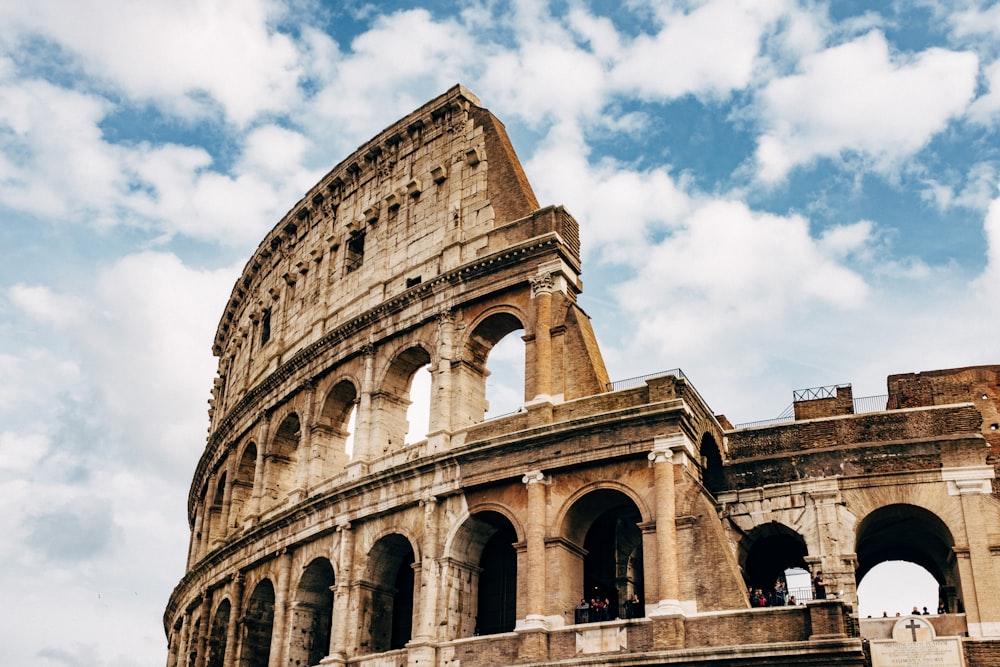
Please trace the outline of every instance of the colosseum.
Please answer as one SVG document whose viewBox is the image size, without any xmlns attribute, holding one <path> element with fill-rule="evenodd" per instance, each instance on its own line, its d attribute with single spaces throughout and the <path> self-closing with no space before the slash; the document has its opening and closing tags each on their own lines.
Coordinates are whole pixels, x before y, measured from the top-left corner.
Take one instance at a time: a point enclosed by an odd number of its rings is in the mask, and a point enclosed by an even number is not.
<svg viewBox="0 0 1000 667">
<path fill-rule="evenodd" d="M 187 571 L 171 595 L 164 615 L 169 667 L 405 667 L 492 667 L 500 665 L 932 665 L 1000 666 L 1000 491 L 995 470 L 1000 450 L 1000 365 L 892 375 L 883 397 L 854 398 L 849 384 L 799 391 L 785 418 L 735 427 L 709 407 L 680 369 L 612 383 L 588 317 L 577 303 L 582 289 L 579 226 L 560 206 L 539 206 L 500 121 L 459 85 L 384 130 L 336 166 L 264 238 L 232 289 L 213 342 L 219 366 L 210 403 L 210 433 L 189 489 L 188 516 L 191 532 Z M 921 565 L 938 582 L 940 606 L 934 614 L 870 619 L 857 616 L 857 585 L 876 565 L 897 559 Z M 523 400 L 518 411 L 486 419 L 490 351 L 510 334 L 523 351 Z M 409 434 L 412 379 L 426 369 L 431 379 L 426 433 Z M 786 591 L 784 572 L 798 568 L 806 577 L 806 588 Z M 822 578 L 826 596 L 808 586 L 809 576 Z"/>
</svg>

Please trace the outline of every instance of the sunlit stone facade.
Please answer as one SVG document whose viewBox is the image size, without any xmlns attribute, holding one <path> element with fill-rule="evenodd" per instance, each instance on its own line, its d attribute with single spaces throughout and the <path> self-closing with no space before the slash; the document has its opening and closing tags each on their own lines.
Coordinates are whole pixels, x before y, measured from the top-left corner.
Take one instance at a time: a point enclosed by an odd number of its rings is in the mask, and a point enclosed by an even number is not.
<svg viewBox="0 0 1000 667">
<path fill-rule="evenodd" d="M 858 580 L 877 563 L 896 558 L 917 562 L 938 578 L 948 613 L 938 617 L 939 633 L 969 634 L 969 665 L 988 664 L 1000 632 L 1000 508 L 993 489 L 998 366 L 891 378 L 889 405 L 858 415 L 845 387 L 796 402 L 798 420 L 736 429 L 710 409 L 680 370 L 611 384 L 588 318 L 576 302 L 582 288 L 578 223 L 561 206 L 540 208 L 500 122 L 466 90 L 457 86 L 381 132 L 334 168 L 267 234 L 234 287 L 214 339 L 219 368 L 211 402 L 208 444 L 195 472 L 188 503 L 191 538 L 187 571 L 171 596 L 164 618 L 170 667 L 351 665 L 468 667 L 522 664 L 653 664 L 862 665 L 864 625 L 852 617 Z M 484 420 L 491 349 L 509 334 L 523 341 L 524 401 L 515 414 Z M 752 609 L 747 589 L 769 585 L 789 566 L 825 571 L 833 599 Z M 431 374 L 427 434 L 409 434 L 412 378 L 423 367 Z M 577 610 L 581 598 L 607 600 L 606 612 Z"/>
</svg>

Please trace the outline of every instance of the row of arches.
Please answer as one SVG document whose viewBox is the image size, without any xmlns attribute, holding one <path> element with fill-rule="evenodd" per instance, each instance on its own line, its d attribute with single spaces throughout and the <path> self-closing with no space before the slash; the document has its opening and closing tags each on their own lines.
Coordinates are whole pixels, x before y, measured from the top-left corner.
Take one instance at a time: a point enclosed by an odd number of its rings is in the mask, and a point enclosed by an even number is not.
<svg viewBox="0 0 1000 667">
<path fill-rule="evenodd" d="M 525 330 L 524 315 L 508 308 L 496 310 L 481 318 L 453 353 L 451 339 L 458 337 L 453 318 L 441 317 L 436 348 L 419 341 L 400 346 L 391 356 L 373 350 L 342 365 L 336 375 L 309 384 L 285 405 L 260 419 L 215 467 L 215 473 L 204 482 L 195 509 L 192 535 L 191 562 L 268 512 L 307 495 L 312 488 L 345 473 L 352 462 L 367 464 L 402 450 L 433 432 L 440 432 L 477 423 L 491 415 L 508 412 L 523 405 L 526 350 L 521 334 Z M 496 364 L 486 362 L 495 348 L 501 351 Z M 501 384 L 488 380 L 497 366 Z M 384 369 L 378 369 L 378 358 L 388 356 Z"/>
<path fill-rule="evenodd" d="M 427 545 L 407 530 L 382 535 L 356 559 L 350 552 L 360 526 L 339 530 L 340 540 L 319 556 L 315 546 L 303 545 L 302 557 L 290 552 L 259 570 L 247 572 L 245 580 L 220 588 L 205 607 L 176 619 L 170 639 L 171 657 L 167 667 L 194 666 L 203 650 L 206 667 L 267 667 L 279 655 L 283 664 L 316 665 L 330 653 L 349 657 L 402 649 L 418 635 L 443 640 L 511 632 L 526 613 L 525 595 L 537 595 L 537 591 L 526 591 L 526 528 L 512 510 L 488 501 L 449 532 L 443 554 L 428 564 L 424 557 Z M 636 500 L 622 490 L 595 487 L 574 500 L 564 516 L 561 540 L 573 546 L 568 550 L 577 560 L 565 599 L 596 598 L 609 600 L 611 620 L 624 615 L 625 600 L 645 599 L 642 514 Z M 288 565 L 287 583 L 282 584 L 281 558 Z M 329 557 L 330 551 L 338 551 L 339 559 Z M 572 622 L 572 608 L 565 616 Z"/>
<path fill-rule="evenodd" d="M 949 527 L 936 515 L 923 507 L 901 503 L 880 507 L 864 517 L 858 524 L 854 549 L 856 564 L 850 582 L 838 581 L 831 592 L 835 594 L 845 587 L 860 591 L 862 582 L 869 576 L 887 576 L 883 564 L 901 562 L 914 564 L 932 577 L 937 586 L 937 602 L 930 608 L 953 612 L 962 611 L 960 574 L 954 552 L 955 542 Z M 777 581 L 785 579 L 785 572 L 796 570 L 815 573 L 820 566 L 818 557 L 810 554 L 806 539 L 790 527 L 777 522 L 771 522 L 756 527 L 743 536 L 739 550 L 739 562 L 747 588 L 768 590 Z M 812 595 L 807 575 L 804 590 L 800 589 L 798 600 L 810 599 Z M 859 600 L 860 606 L 870 608 L 876 601 Z"/>
</svg>

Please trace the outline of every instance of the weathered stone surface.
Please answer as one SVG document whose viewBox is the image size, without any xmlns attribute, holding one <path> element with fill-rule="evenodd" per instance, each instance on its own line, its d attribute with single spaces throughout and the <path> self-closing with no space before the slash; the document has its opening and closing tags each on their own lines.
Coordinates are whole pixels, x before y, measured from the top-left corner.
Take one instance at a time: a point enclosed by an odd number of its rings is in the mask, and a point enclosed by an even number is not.
<svg viewBox="0 0 1000 667">
<path fill-rule="evenodd" d="M 466 90 L 457 86 L 389 127 L 333 168 L 266 236 L 235 285 L 214 338 L 219 367 L 210 408 L 211 429 L 187 499 L 192 539 L 186 571 L 164 614 L 169 667 L 233 667 L 328 665 L 454 667 L 613 661 L 617 664 L 862 665 L 864 656 L 851 613 L 859 579 L 884 559 L 908 557 L 938 576 L 949 618 L 976 639 L 969 656 L 988 656 L 1000 631 L 1000 505 L 995 497 L 990 425 L 997 419 L 996 366 L 890 379 L 889 410 L 857 416 L 845 393 L 799 409 L 797 422 L 739 430 L 714 414 L 679 370 L 611 386 L 590 322 L 579 306 L 580 244 L 577 222 L 561 207 L 540 208 L 500 123 Z M 490 351 L 514 331 L 524 340 L 524 407 L 517 413 L 484 422 Z M 769 585 L 787 565 L 823 571 L 832 599 L 803 606 L 751 608 L 747 589 Z M 429 433 L 407 438 L 411 380 L 422 366 L 432 374 Z M 576 608 L 582 597 L 609 605 L 580 624 Z"/>
</svg>

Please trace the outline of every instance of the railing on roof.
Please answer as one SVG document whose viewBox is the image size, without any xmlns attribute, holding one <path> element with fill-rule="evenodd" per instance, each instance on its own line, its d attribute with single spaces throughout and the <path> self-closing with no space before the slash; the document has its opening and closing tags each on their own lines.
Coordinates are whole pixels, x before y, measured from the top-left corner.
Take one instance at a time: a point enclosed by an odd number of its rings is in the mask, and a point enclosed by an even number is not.
<svg viewBox="0 0 1000 667">
<path fill-rule="evenodd" d="M 857 415 L 885 411 L 887 408 L 888 394 L 877 395 L 857 398 L 853 399 L 853 414 Z M 735 424 L 734 429 L 741 429 L 790 423 L 794 421 L 794 403 L 786 408 L 777 418 Z M 829 387 L 818 388 L 811 390 L 801 390 L 793 393 L 797 397 L 803 392 L 829 389 L 832 387 L 835 391 L 836 385 Z M 832 398 L 832 394 L 825 396 L 817 396 L 814 398 Z M 813 399 L 802 399 L 796 398 L 796 400 L 815 400 Z"/>
<path fill-rule="evenodd" d="M 888 394 L 854 398 L 854 414 L 861 414 L 885 411 L 887 408 Z"/>
<path fill-rule="evenodd" d="M 821 399 L 836 398 L 838 388 L 852 387 L 850 383 L 839 384 L 798 390 L 793 390 L 793 401 L 796 402 Z"/>
<path fill-rule="evenodd" d="M 611 382 L 606 384 L 606 391 L 618 391 L 643 386 L 646 382 L 649 379 L 667 376 L 673 376 L 679 379 L 687 379 L 680 368 L 659 372 Z"/>
</svg>

